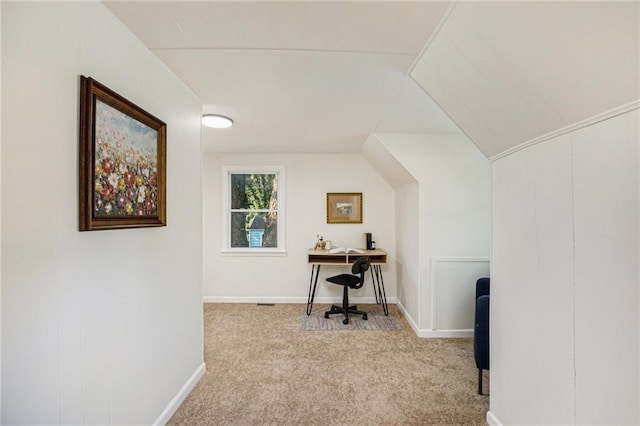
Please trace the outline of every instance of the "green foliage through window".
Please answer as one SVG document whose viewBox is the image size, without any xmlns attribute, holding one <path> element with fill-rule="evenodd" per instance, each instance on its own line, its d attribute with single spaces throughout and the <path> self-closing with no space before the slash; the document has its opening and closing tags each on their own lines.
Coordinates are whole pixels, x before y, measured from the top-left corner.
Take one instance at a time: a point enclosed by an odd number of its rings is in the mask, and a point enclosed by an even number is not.
<svg viewBox="0 0 640 426">
<path fill-rule="evenodd" d="M 230 173 L 231 208 L 231 248 L 248 247 L 276 248 L 278 244 L 277 232 L 278 212 L 278 173 Z"/>
</svg>

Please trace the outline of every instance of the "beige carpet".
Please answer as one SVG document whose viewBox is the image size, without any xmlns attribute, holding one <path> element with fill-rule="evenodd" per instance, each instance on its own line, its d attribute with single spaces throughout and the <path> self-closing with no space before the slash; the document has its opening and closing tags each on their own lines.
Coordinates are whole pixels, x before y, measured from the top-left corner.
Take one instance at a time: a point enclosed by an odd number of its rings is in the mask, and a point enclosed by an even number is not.
<svg viewBox="0 0 640 426">
<path fill-rule="evenodd" d="M 301 315 L 306 305 L 294 304 L 278 304 L 274 306 L 261 306 L 241 304 L 204 304 L 206 374 L 171 419 L 169 425 L 415 425 L 484 425 L 490 397 L 477 394 L 477 372 L 473 359 L 471 339 L 432 339 L 418 338 L 394 305 L 390 305 L 390 313 L 401 326 L 401 330 L 346 330 L 306 331 L 301 329 Z M 362 305 L 365 311 L 376 312 L 382 309 L 375 305 Z M 313 310 L 324 310 L 327 305 L 316 305 Z M 485 393 L 488 393 L 488 381 L 485 375 Z"/>
<path fill-rule="evenodd" d="M 324 318 L 324 310 L 318 310 L 314 309 L 309 316 L 304 312 L 301 313 L 301 329 L 310 331 L 315 330 L 385 330 L 402 329 L 396 320 L 393 315 L 385 316 L 382 310 L 378 310 L 369 311 L 367 321 L 358 315 L 350 315 L 349 323 L 345 325 L 343 322 L 344 317 L 343 314 L 333 314 L 328 318 Z"/>
</svg>

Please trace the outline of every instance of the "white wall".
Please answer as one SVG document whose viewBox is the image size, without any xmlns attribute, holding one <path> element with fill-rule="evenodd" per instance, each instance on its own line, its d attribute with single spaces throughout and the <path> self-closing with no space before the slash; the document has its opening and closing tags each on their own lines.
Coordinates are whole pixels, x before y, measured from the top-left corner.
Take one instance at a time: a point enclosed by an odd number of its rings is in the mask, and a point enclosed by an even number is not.
<svg viewBox="0 0 640 426">
<path fill-rule="evenodd" d="M 473 320 L 475 289 L 475 280 L 481 276 L 487 276 L 489 271 L 490 201 L 490 163 L 467 138 L 460 134 L 440 135 L 377 134 L 377 138 L 407 169 L 419 182 L 419 228 L 417 236 L 419 243 L 420 262 L 419 319 L 413 318 L 420 330 L 418 334 L 426 336 L 431 335 L 430 330 L 441 330 L 462 331 L 467 335 L 473 328 Z M 410 226 L 399 222 L 399 227 Z"/>
<path fill-rule="evenodd" d="M 2 172 L 2 114 L 1 101 L 0 104 L 0 243 L 2 240 L 2 195 L 2 178 L 1 180 Z M 1 243 L 0 245 L 0 355 L 2 352 L 2 302 L 1 304 L 2 296 L 2 254 Z M 0 424 L 2 417 L 2 378 L 1 355 L 0 358 Z M 0 1 L 0 58 L 2 57 L 2 4 Z M 0 82 L 2 79 L 2 62 L 0 59 Z M 2 99 L 2 86 L 0 83 L 0 100 Z"/>
<path fill-rule="evenodd" d="M 377 247 L 387 251 L 389 264 L 383 268 L 385 288 L 389 301 L 396 301 L 395 268 L 394 192 L 386 181 L 358 154 L 325 155 L 285 154 L 225 154 L 205 153 L 203 167 L 203 211 L 204 299 L 213 302 L 282 302 L 305 303 L 308 293 L 311 267 L 307 263 L 307 249 L 313 247 L 318 233 L 333 241 L 333 246 L 361 247 L 363 232 L 372 232 Z M 221 181 L 222 165 L 285 165 L 286 185 L 286 256 L 223 256 L 221 252 L 222 218 Z M 363 224 L 326 224 L 326 192 L 363 192 Z M 318 284 L 317 301 L 341 300 L 341 288 L 323 282 L 325 277 L 341 272 L 339 267 L 322 267 Z M 367 285 L 355 295 L 354 300 L 375 300 L 372 286 Z"/>
<path fill-rule="evenodd" d="M 418 329 L 418 325 L 420 314 L 420 264 L 421 260 L 419 238 L 420 223 L 419 218 L 419 183 L 414 182 L 395 189 L 396 239 L 396 272 L 397 294 L 398 303 L 404 311 L 405 317 L 411 322 L 414 329 Z"/>
<path fill-rule="evenodd" d="M 159 419 L 184 384 L 203 367 L 201 291 L 201 222 L 200 103 L 100 2 L 2 2 L 2 311 L 2 424 L 150 424 Z M 78 124 L 79 74 L 90 76 L 167 122 L 167 227 L 78 233 Z"/>
<path fill-rule="evenodd" d="M 491 418 L 503 424 L 635 424 L 639 423 L 639 272 L 639 173 L 640 113 L 636 110 L 512 154 L 493 163 L 492 303 L 491 308 Z"/>
</svg>

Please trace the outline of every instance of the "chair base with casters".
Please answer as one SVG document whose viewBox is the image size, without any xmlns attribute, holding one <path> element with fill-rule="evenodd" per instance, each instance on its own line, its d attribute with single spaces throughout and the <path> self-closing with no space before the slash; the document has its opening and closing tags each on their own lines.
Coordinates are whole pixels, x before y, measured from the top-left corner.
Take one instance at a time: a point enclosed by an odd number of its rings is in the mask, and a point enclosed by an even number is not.
<svg viewBox="0 0 640 426">
<path fill-rule="evenodd" d="M 343 314 L 345 318 L 343 320 L 343 324 L 349 324 L 349 314 L 357 315 L 361 315 L 364 321 L 368 319 L 367 312 L 362 311 L 358 310 L 356 305 L 349 306 L 348 297 L 348 286 L 344 286 L 343 291 L 343 306 L 332 305 L 329 311 L 324 312 L 324 318 L 329 318 L 330 315 L 339 314 Z"/>
<path fill-rule="evenodd" d="M 324 318 L 329 318 L 330 315 L 339 314 L 344 315 L 343 324 L 349 324 L 349 315 L 361 315 L 363 320 L 367 320 L 367 313 L 363 311 L 358 310 L 356 305 L 349 306 L 349 297 L 348 293 L 349 289 L 359 289 L 364 285 L 365 273 L 369 268 L 370 264 L 370 257 L 360 257 L 352 264 L 352 274 L 342 274 L 327 278 L 326 281 L 343 286 L 343 301 L 342 306 L 332 305 L 329 311 L 324 312 Z"/>
</svg>

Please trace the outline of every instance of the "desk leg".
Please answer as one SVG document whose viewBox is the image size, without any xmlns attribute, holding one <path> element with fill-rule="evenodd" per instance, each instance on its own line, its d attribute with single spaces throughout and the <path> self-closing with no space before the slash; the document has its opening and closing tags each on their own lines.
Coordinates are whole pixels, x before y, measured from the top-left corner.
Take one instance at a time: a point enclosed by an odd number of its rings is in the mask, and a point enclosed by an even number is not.
<svg viewBox="0 0 640 426">
<path fill-rule="evenodd" d="M 384 314 L 388 317 L 388 306 L 386 298 L 386 294 L 384 286 L 383 277 L 380 265 L 373 265 L 373 269 L 375 272 L 374 288 L 374 292 L 376 292 L 376 299 L 377 303 L 381 303 L 383 308 Z M 378 294 L 379 298 L 380 302 L 378 302 Z M 377 289 L 375 288 L 377 283 Z"/>
<path fill-rule="evenodd" d="M 306 310 L 306 314 L 309 315 L 311 314 L 314 299 L 316 291 L 318 278 L 321 265 L 312 265 L 311 277 L 310 278 L 309 292 Z M 314 270 L 315 272 L 315 280 L 314 277 Z"/>
<path fill-rule="evenodd" d="M 376 281 L 374 273 L 375 265 L 371 265 L 373 266 L 370 269 L 372 282 L 375 296 L 376 304 L 380 304 L 381 302 L 378 286 L 376 286 Z"/>
</svg>

